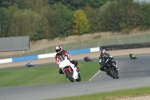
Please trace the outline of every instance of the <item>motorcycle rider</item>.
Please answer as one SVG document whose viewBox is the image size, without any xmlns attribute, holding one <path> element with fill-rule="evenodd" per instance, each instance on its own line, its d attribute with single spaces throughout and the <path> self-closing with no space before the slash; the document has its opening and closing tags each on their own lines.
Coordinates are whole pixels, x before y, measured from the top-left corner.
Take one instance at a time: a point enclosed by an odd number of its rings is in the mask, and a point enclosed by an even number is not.
<svg viewBox="0 0 150 100">
<path fill-rule="evenodd" d="M 77 60 L 72 60 L 71 56 L 70 55 L 66 50 L 62 50 L 62 47 L 60 46 L 56 46 L 55 50 L 56 52 L 55 59 L 58 66 L 59 66 L 59 62 L 64 60 L 65 59 L 65 55 L 69 61 L 70 60 L 71 63 L 75 65 L 78 70 L 79 73 L 80 69 L 79 69 Z M 64 74 L 62 70 L 60 68 L 59 70 L 59 74 Z"/>
<path fill-rule="evenodd" d="M 107 65 L 107 62 L 106 61 L 109 56 L 112 62 L 113 61 L 114 62 L 116 66 L 115 66 L 117 71 L 120 69 L 118 68 L 114 59 L 108 52 L 107 54 L 105 49 L 103 49 L 100 51 L 99 64 L 101 65 L 100 68 L 101 71 L 105 71 L 104 67 L 105 69 L 105 65 Z"/>
</svg>

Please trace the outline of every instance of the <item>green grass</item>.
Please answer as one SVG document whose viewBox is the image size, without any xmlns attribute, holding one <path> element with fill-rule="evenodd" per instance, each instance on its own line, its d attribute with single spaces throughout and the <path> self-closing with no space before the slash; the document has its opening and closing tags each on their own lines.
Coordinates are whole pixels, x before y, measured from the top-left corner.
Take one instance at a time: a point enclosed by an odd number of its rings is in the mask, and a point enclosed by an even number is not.
<svg viewBox="0 0 150 100">
<path fill-rule="evenodd" d="M 57 66 L 53 65 L 49 66 L 32 67 L 20 68 L 16 68 L 4 70 L 0 70 L 0 78 L 1 82 L 0 83 L 0 87 L 4 87 L 17 86 L 26 86 L 46 84 L 50 84 L 61 83 L 70 82 L 69 79 L 66 78 L 65 75 L 59 74 L 58 71 L 59 70 Z M 81 70 L 81 73 L 82 81 L 87 81 L 99 70 L 99 66 L 98 62 L 81 62 L 80 61 L 79 66 Z"/>
<path fill-rule="evenodd" d="M 118 98 L 133 97 L 139 96 L 142 95 L 150 95 L 150 86 L 148 87 L 144 87 L 132 89 L 117 90 L 115 91 L 105 92 L 92 94 L 84 95 L 75 96 L 62 98 L 50 99 L 45 99 L 48 100 L 113 100 Z"/>
</svg>

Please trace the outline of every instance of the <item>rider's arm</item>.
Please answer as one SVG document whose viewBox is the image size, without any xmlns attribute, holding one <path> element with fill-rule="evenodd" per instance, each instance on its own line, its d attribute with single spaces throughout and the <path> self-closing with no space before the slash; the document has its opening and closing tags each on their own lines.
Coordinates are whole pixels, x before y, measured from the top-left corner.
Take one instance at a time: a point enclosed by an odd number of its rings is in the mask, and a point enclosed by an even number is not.
<svg viewBox="0 0 150 100">
<path fill-rule="evenodd" d="M 102 60 L 102 56 L 100 54 L 99 59 L 99 64 L 101 65 Z"/>
<path fill-rule="evenodd" d="M 67 57 L 71 62 L 72 60 L 71 55 L 66 51 L 64 52 Z"/>
<path fill-rule="evenodd" d="M 59 66 L 59 57 L 57 56 L 55 56 L 55 60 L 58 66 Z"/>
<path fill-rule="evenodd" d="M 114 60 L 114 57 L 108 53 L 107 54 L 109 58 L 110 56 L 111 60 Z"/>
</svg>

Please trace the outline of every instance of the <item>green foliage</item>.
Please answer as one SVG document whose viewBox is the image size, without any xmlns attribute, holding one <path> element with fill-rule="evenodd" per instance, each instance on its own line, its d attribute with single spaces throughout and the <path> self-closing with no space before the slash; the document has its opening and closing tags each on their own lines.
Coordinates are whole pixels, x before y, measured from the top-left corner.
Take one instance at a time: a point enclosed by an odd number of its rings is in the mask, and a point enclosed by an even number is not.
<svg viewBox="0 0 150 100">
<path fill-rule="evenodd" d="M 5 37 L 9 36 L 8 33 L 10 25 L 10 21 L 11 23 L 10 19 L 11 20 L 9 11 L 5 8 L 0 8 L 0 37 Z"/>
<path fill-rule="evenodd" d="M 30 10 L 18 10 L 18 11 L 14 13 L 12 20 L 11 27 L 11 35 L 14 36 L 26 36 L 26 35 L 30 36 L 34 33 L 36 32 L 37 26 L 37 22 L 40 18 L 40 15 Z"/>
<path fill-rule="evenodd" d="M 4 37 L 19 36 L 29 35 L 32 38 L 30 39 L 35 41 L 43 39 L 53 39 L 56 37 L 65 37 L 74 34 L 80 35 L 88 32 L 91 33 L 105 31 L 118 32 L 116 31 L 127 33 L 131 32 L 133 30 L 148 30 L 150 27 L 150 3 L 142 2 L 144 3 L 138 2 L 133 1 L 135 0 L 0 0 L 0 37 Z"/>
<path fill-rule="evenodd" d="M 74 21 L 73 34 L 78 35 L 80 35 L 89 31 L 90 25 L 85 13 L 84 12 L 83 10 L 77 10 L 74 14 L 74 18 L 73 19 Z"/>
<path fill-rule="evenodd" d="M 141 21 L 141 15 L 140 17 L 139 12 L 137 8 L 139 7 L 135 5 L 132 0 L 128 0 L 124 1 L 123 0 L 119 0 L 118 6 L 119 10 L 118 14 L 119 12 L 121 19 L 120 17 L 121 21 L 119 22 L 119 26 L 122 32 L 129 32 L 134 29 L 138 27 L 139 27 L 140 19 Z"/>
<path fill-rule="evenodd" d="M 108 2 L 99 9 L 98 14 L 100 21 L 100 22 L 99 26 L 101 31 L 118 31 L 119 29 L 118 25 L 119 23 L 120 17 L 118 13 L 116 12 L 118 12 L 118 8 L 117 7 L 118 3 L 115 1 L 113 2 Z"/>
<path fill-rule="evenodd" d="M 148 3 L 142 3 L 139 7 L 140 9 L 139 14 L 143 15 L 142 16 L 142 19 L 139 19 L 142 21 L 141 28 L 145 30 L 150 28 L 150 4 Z"/>
<path fill-rule="evenodd" d="M 73 12 L 71 11 L 65 6 L 60 3 L 56 3 L 58 4 L 53 4 L 55 5 L 51 6 L 49 18 L 48 18 L 50 29 L 50 36 L 49 38 L 61 37 L 65 37 L 69 35 L 71 35 L 73 20 L 72 21 L 73 17 Z"/>
<path fill-rule="evenodd" d="M 89 21 L 90 27 L 89 31 L 95 33 L 93 32 L 98 32 L 99 30 L 98 23 L 99 25 L 99 18 L 97 12 L 98 11 L 94 9 L 89 6 L 85 6 L 84 9 L 85 14 L 86 13 L 87 18 Z"/>
<path fill-rule="evenodd" d="M 121 0 L 117 0 L 119 1 L 108 2 L 100 8 L 99 13 L 100 21 L 100 25 L 101 31 L 121 31 L 125 33 L 127 33 L 133 30 L 133 29 L 140 28 L 143 23 L 143 18 L 140 12 L 141 12 L 140 9 L 136 9 L 139 8 L 139 5 L 135 4 L 132 0 L 125 0 L 127 1 Z"/>
<path fill-rule="evenodd" d="M 35 41 L 44 39 L 48 39 L 49 35 L 49 28 L 50 28 L 48 24 L 48 19 L 45 17 L 46 16 L 47 16 L 45 13 L 41 12 L 42 13 L 42 17 L 41 15 L 39 18 L 36 23 L 36 28 L 35 32 L 31 35 L 31 40 Z M 44 17 L 43 15 L 45 15 Z M 47 10 L 48 10 L 48 9 L 47 8 Z"/>
<path fill-rule="evenodd" d="M 87 5 L 93 8 L 99 8 L 100 7 L 108 1 L 110 0 L 49 0 L 49 4 L 52 5 L 55 3 L 61 2 L 62 4 L 66 6 L 70 9 L 73 10 L 77 10 L 82 9 Z"/>
</svg>

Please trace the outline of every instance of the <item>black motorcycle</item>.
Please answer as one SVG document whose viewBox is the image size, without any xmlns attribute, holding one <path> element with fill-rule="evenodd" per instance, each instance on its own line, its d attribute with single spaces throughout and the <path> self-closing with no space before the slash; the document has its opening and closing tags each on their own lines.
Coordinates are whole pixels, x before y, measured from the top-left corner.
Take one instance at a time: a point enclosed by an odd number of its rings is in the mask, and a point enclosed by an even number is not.
<svg viewBox="0 0 150 100">
<path fill-rule="evenodd" d="M 108 58 L 104 61 L 106 62 L 102 62 L 105 63 L 103 67 L 104 67 L 104 71 L 107 72 L 105 73 L 114 79 L 119 79 L 118 73 L 118 69 L 117 71 L 116 66 L 117 66 L 115 61 L 113 61 L 115 60 L 110 57 L 106 57 Z"/>
</svg>

